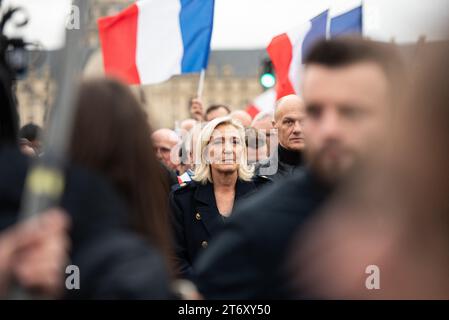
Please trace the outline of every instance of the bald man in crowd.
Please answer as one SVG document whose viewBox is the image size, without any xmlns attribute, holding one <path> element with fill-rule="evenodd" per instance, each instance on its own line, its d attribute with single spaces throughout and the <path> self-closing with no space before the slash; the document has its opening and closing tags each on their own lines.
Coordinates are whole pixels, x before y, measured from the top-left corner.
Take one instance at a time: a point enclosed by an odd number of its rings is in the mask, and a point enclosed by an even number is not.
<svg viewBox="0 0 449 320">
<path fill-rule="evenodd" d="M 172 149 L 180 142 L 178 135 L 172 130 L 165 128 L 157 130 L 152 134 L 152 139 L 155 152 L 158 159 L 160 161 L 168 168 L 172 170 L 176 171 L 177 165 L 172 161 L 171 156 Z"/>
<path fill-rule="evenodd" d="M 292 94 L 293 95 L 288 95 L 280 99 L 277 104 L 274 116 L 273 125 L 277 130 L 279 144 L 278 147 L 278 169 L 276 173 L 269 177 L 276 181 L 277 181 L 291 175 L 296 171 L 303 166 L 304 162 L 303 157 L 303 152 L 305 147 L 303 130 L 302 126 L 305 116 L 305 107 L 302 99 L 297 96 Z"/>
<path fill-rule="evenodd" d="M 252 119 L 250 115 L 245 111 L 241 110 L 238 110 L 234 111 L 230 114 L 231 118 L 239 122 L 246 128 L 250 127 L 251 125 Z"/>
</svg>

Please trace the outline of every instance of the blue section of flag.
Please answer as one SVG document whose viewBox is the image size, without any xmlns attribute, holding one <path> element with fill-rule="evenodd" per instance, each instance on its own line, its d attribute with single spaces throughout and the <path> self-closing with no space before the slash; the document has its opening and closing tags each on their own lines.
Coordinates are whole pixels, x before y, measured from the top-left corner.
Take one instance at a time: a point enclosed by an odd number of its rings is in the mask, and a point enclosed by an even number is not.
<svg viewBox="0 0 449 320">
<path fill-rule="evenodd" d="M 330 26 L 330 36 L 333 37 L 344 34 L 362 34 L 362 6 L 359 6 L 345 13 L 335 17 L 331 19 Z"/>
<path fill-rule="evenodd" d="M 306 58 L 308 52 L 317 40 L 326 39 L 326 31 L 328 16 L 328 9 L 317 16 L 311 19 L 311 28 L 304 38 L 302 49 L 302 61 Z"/>
<path fill-rule="evenodd" d="M 184 52 L 181 69 L 183 73 L 187 73 L 198 72 L 207 67 L 209 57 L 211 36 L 212 35 L 214 11 L 214 0 L 180 0 L 181 4 L 180 21 Z"/>
</svg>

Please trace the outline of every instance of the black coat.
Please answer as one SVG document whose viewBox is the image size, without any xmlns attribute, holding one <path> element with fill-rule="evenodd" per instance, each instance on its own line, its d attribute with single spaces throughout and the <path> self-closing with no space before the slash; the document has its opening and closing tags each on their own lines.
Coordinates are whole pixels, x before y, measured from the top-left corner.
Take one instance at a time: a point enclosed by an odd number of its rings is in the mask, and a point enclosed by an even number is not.
<svg viewBox="0 0 449 320">
<path fill-rule="evenodd" d="M 278 146 L 277 153 L 270 158 L 260 162 L 256 164 L 255 171 L 257 175 L 267 175 L 272 181 L 276 183 L 292 176 L 304 170 L 304 159 L 303 152 L 300 152 L 288 150 L 279 144 Z"/>
<path fill-rule="evenodd" d="M 331 189 L 322 185 L 307 172 L 300 175 L 267 187 L 255 196 L 241 204 L 229 220 L 224 229 L 207 251 L 197 261 L 194 266 L 196 273 L 196 282 L 199 289 L 206 299 L 284 299 L 296 296 L 289 289 L 290 280 L 284 269 L 289 256 L 289 246 L 298 229 L 311 214 L 316 211 L 330 194 Z"/>
<path fill-rule="evenodd" d="M 61 205 L 69 214 L 71 219 L 71 226 L 69 234 L 71 238 L 71 263 L 79 267 L 80 273 L 80 290 L 67 290 L 65 298 L 76 299 L 162 299 L 171 298 L 169 279 L 165 264 L 160 254 L 145 241 L 136 235 L 129 226 L 127 209 L 119 197 L 114 191 L 104 180 L 92 173 L 79 168 L 72 167 L 66 171 L 66 183 Z M 0 231 L 14 224 L 17 220 L 29 159 L 24 156 L 15 148 L 0 148 Z"/>
<path fill-rule="evenodd" d="M 278 169 L 276 173 L 269 178 L 276 182 L 284 180 L 287 178 L 292 176 L 300 171 L 304 169 L 304 161 L 302 152 L 295 152 L 282 147 L 279 143 L 278 148 Z"/>
<path fill-rule="evenodd" d="M 208 246 L 213 238 L 219 234 L 225 224 L 225 219 L 219 212 L 217 207 L 212 183 L 202 184 L 192 181 L 171 192 L 170 197 L 170 205 L 172 212 L 172 219 L 174 234 L 176 261 L 181 276 L 193 280 L 195 276 L 192 266 L 198 255 L 204 251 Z M 242 199 L 247 198 L 263 185 L 270 181 L 266 178 L 257 176 L 250 182 L 246 182 L 238 179 L 236 186 L 234 209 Z"/>
</svg>

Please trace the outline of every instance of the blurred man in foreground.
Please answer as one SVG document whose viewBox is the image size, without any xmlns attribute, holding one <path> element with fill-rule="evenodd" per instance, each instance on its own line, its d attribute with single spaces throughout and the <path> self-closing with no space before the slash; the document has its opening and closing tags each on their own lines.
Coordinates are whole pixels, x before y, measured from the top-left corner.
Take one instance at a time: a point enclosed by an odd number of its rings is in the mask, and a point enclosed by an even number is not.
<svg viewBox="0 0 449 320">
<path fill-rule="evenodd" d="M 449 117 L 447 81 L 449 74 L 449 63 L 447 59 L 449 47 L 447 42 L 440 45 L 422 45 L 413 62 L 412 69 L 416 72 L 404 103 L 396 106 L 395 115 L 400 121 L 393 127 L 389 138 L 372 151 L 370 159 L 366 161 L 361 169 L 330 203 L 300 231 L 291 255 L 293 262 L 291 267 L 298 296 L 333 299 L 449 299 L 449 208 L 448 204 L 449 184 L 449 151 L 447 144 L 449 133 Z"/>
</svg>

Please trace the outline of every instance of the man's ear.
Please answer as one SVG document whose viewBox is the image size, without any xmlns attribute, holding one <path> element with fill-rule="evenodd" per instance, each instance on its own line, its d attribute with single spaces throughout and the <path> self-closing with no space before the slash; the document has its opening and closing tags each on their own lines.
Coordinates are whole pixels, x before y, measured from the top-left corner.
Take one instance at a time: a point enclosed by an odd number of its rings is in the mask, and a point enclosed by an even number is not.
<svg viewBox="0 0 449 320">
<path fill-rule="evenodd" d="M 277 129 L 276 121 L 274 120 L 272 120 L 272 124 L 273 128 L 276 128 Z"/>
</svg>

